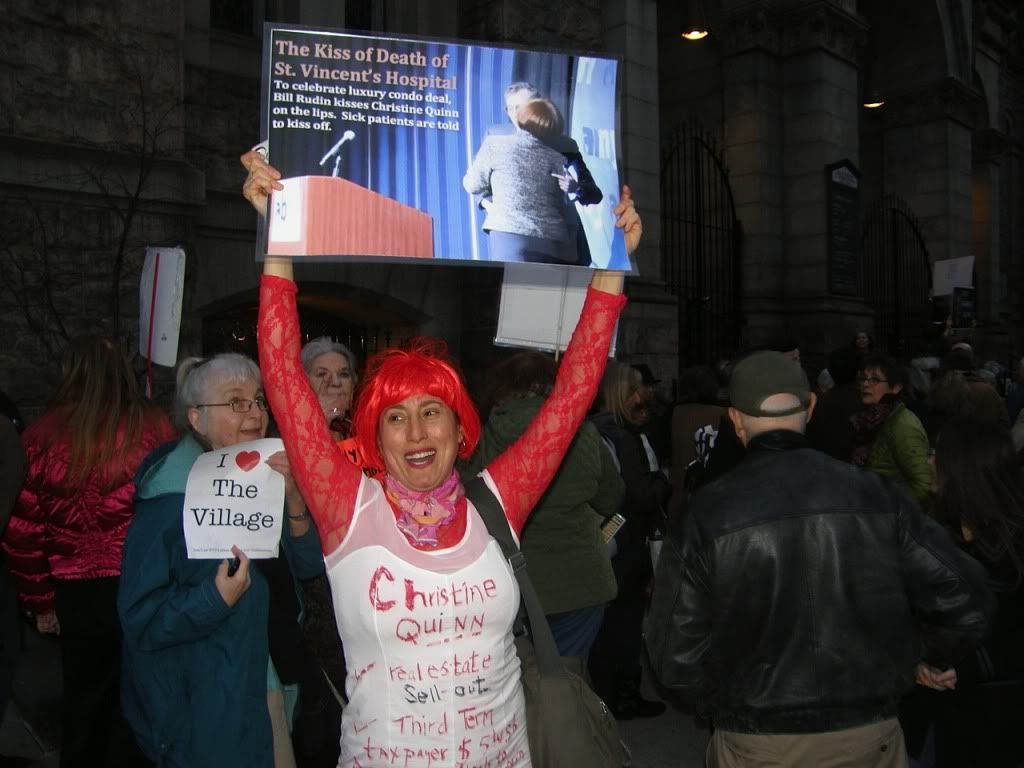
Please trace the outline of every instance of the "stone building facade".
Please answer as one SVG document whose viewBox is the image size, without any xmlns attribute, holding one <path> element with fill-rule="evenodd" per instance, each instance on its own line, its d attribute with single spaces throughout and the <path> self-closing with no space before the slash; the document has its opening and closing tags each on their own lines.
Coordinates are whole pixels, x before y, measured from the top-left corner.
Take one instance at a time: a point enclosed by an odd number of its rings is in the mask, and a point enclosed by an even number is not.
<svg viewBox="0 0 1024 768">
<path fill-rule="evenodd" d="M 137 280 L 144 244 L 183 244 L 189 257 L 180 355 L 214 351 L 229 345 L 251 349 L 259 266 L 253 259 L 255 216 L 238 194 L 242 175 L 236 156 L 257 137 L 262 24 L 264 20 L 611 53 L 622 58 L 621 170 L 644 216 L 645 236 L 619 341 L 620 357 L 649 364 L 666 383 L 697 353 L 687 347 L 688 325 L 704 322 L 700 301 L 686 299 L 670 265 L 688 257 L 662 230 L 680 188 L 666 176 L 666 154 L 680 124 L 699 123 L 714 143 L 735 210 L 736 348 L 791 336 L 818 359 L 860 325 L 871 327 L 876 313 L 866 297 L 830 292 L 824 166 L 846 158 L 860 169 L 862 212 L 895 193 L 912 209 L 931 259 L 974 253 L 978 260 L 979 343 L 993 354 L 1021 353 L 1024 283 L 1024 231 L 1021 139 L 1024 126 L 1021 14 L 1009 0 L 917 0 L 896 4 L 872 0 L 704 0 L 711 35 L 696 45 L 677 37 L 684 3 L 643 0 L 314 0 L 174 0 L 61 3 L 13 0 L 0 37 L 0 195 L 6 215 L 0 228 L 0 309 L 9 341 L 0 347 L 0 386 L 32 416 L 43 407 L 59 375 L 59 356 L 69 337 L 84 330 L 119 333 L 137 347 Z M 338 332 L 362 352 L 414 333 L 442 336 L 469 373 L 486 369 L 497 353 L 491 348 L 501 271 L 496 269 L 332 264 L 300 267 L 305 325 Z M 876 115 L 859 106 L 868 69 L 887 86 L 887 105 Z M 158 371 L 158 392 L 168 395 L 173 372 Z"/>
<path fill-rule="evenodd" d="M 945 313 L 928 302 L 929 262 L 971 255 L 976 256 L 976 325 L 956 331 L 972 340 L 980 354 L 1006 362 L 1024 351 L 1021 282 L 1024 199 L 1021 195 L 1021 88 L 1024 83 L 1024 21 L 1017 3 L 974 0 L 914 0 L 892 4 L 877 0 L 719 0 L 703 4 L 711 34 L 701 42 L 680 45 L 674 40 L 689 4 L 659 4 L 660 100 L 663 133 L 683 120 L 699 120 L 719 140 L 743 232 L 741 296 L 742 343 L 755 345 L 793 338 L 817 363 L 861 327 L 877 329 L 876 344 L 905 356 L 926 351 Z M 860 172 L 862 286 L 860 291 L 831 291 L 828 194 L 824 167 L 848 159 Z M 905 224 L 919 243 L 902 258 L 915 260 L 903 274 L 888 260 L 891 235 L 889 228 Z M 879 310 L 883 298 L 899 301 L 891 289 L 892 282 L 905 282 L 904 321 L 897 332 Z M 870 111 L 862 106 L 871 87 L 883 91 L 885 106 Z M 887 230 L 874 238 L 872 215 L 884 214 Z M 911 302 L 921 307 L 907 315 Z"/>
</svg>

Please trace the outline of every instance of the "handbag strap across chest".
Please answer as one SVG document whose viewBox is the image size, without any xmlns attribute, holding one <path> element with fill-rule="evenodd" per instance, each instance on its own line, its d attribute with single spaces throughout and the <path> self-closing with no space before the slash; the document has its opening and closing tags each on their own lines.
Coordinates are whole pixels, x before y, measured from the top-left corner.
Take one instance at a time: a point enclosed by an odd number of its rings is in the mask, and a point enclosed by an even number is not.
<svg viewBox="0 0 1024 768">
<path fill-rule="evenodd" d="M 519 586 L 521 595 L 521 606 L 514 625 L 514 633 L 518 636 L 524 632 L 524 615 L 534 647 L 539 673 L 545 677 L 561 676 L 565 670 L 541 604 L 529 575 L 525 556 L 516 544 L 506 517 L 498 500 L 480 475 L 464 484 L 466 497 L 473 504 L 492 538 L 496 540 L 509 562 Z"/>
</svg>

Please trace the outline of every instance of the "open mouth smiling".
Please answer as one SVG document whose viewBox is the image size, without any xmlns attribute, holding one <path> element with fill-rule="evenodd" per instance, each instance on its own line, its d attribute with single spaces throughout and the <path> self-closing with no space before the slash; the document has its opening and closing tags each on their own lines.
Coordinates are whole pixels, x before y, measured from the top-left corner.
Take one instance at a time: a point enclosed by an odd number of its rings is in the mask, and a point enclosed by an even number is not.
<svg viewBox="0 0 1024 768">
<path fill-rule="evenodd" d="M 404 458 L 408 464 L 415 468 L 420 468 L 428 466 L 432 463 L 436 455 L 436 450 L 424 450 L 411 453 L 405 454 Z"/>
</svg>

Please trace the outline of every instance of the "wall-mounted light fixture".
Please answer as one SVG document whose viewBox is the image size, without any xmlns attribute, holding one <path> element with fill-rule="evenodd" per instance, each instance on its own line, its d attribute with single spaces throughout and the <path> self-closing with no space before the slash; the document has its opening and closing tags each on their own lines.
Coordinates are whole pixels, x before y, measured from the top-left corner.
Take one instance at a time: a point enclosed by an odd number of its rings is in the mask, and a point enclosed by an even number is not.
<svg viewBox="0 0 1024 768">
<path fill-rule="evenodd" d="M 703 0 L 687 0 L 684 11 L 680 33 L 682 39 L 690 41 L 698 41 L 704 39 L 709 33 Z"/>
<path fill-rule="evenodd" d="M 862 64 L 863 77 L 862 81 L 863 89 L 863 95 L 862 104 L 865 109 L 880 109 L 885 103 L 884 93 L 881 84 L 879 74 L 880 69 L 874 41 L 869 38 L 868 43 L 863 49 Z"/>
<path fill-rule="evenodd" d="M 878 110 L 881 106 L 885 106 L 886 98 L 882 93 L 882 89 L 869 83 L 864 89 L 864 110 Z"/>
</svg>

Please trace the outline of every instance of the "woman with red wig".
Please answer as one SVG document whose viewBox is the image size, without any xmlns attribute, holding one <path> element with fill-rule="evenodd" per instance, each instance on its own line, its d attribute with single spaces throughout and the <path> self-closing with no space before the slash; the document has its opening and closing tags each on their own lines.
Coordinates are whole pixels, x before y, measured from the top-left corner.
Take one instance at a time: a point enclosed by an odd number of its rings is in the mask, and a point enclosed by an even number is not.
<svg viewBox="0 0 1024 768">
<path fill-rule="evenodd" d="M 512 570 L 464 492 L 454 467 L 457 458 L 470 458 L 480 437 L 480 421 L 459 375 L 436 345 L 423 343 L 406 350 L 387 350 L 369 361 L 355 409 L 353 446 L 341 451 L 333 442 L 300 365 L 296 293 L 290 260 L 267 258 L 260 295 L 259 348 L 267 395 L 294 463 L 295 477 L 319 530 L 346 655 L 348 705 L 344 713 L 340 765 L 385 766 L 530 765 L 522 687 L 511 627 L 519 609 L 519 592 Z M 556 472 L 595 395 L 623 300 L 621 274 L 597 272 L 553 391 L 524 435 L 480 473 L 483 481 L 500 502 L 512 530 L 518 537 L 531 511 Z M 242 191 L 264 216 L 270 192 L 280 188 L 279 174 L 254 151 L 241 158 L 249 174 Z M 636 250 L 642 227 L 626 188 L 616 214 L 629 251 Z M 348 457 L 358 457 L 361 470 Z"/>
</svg>

